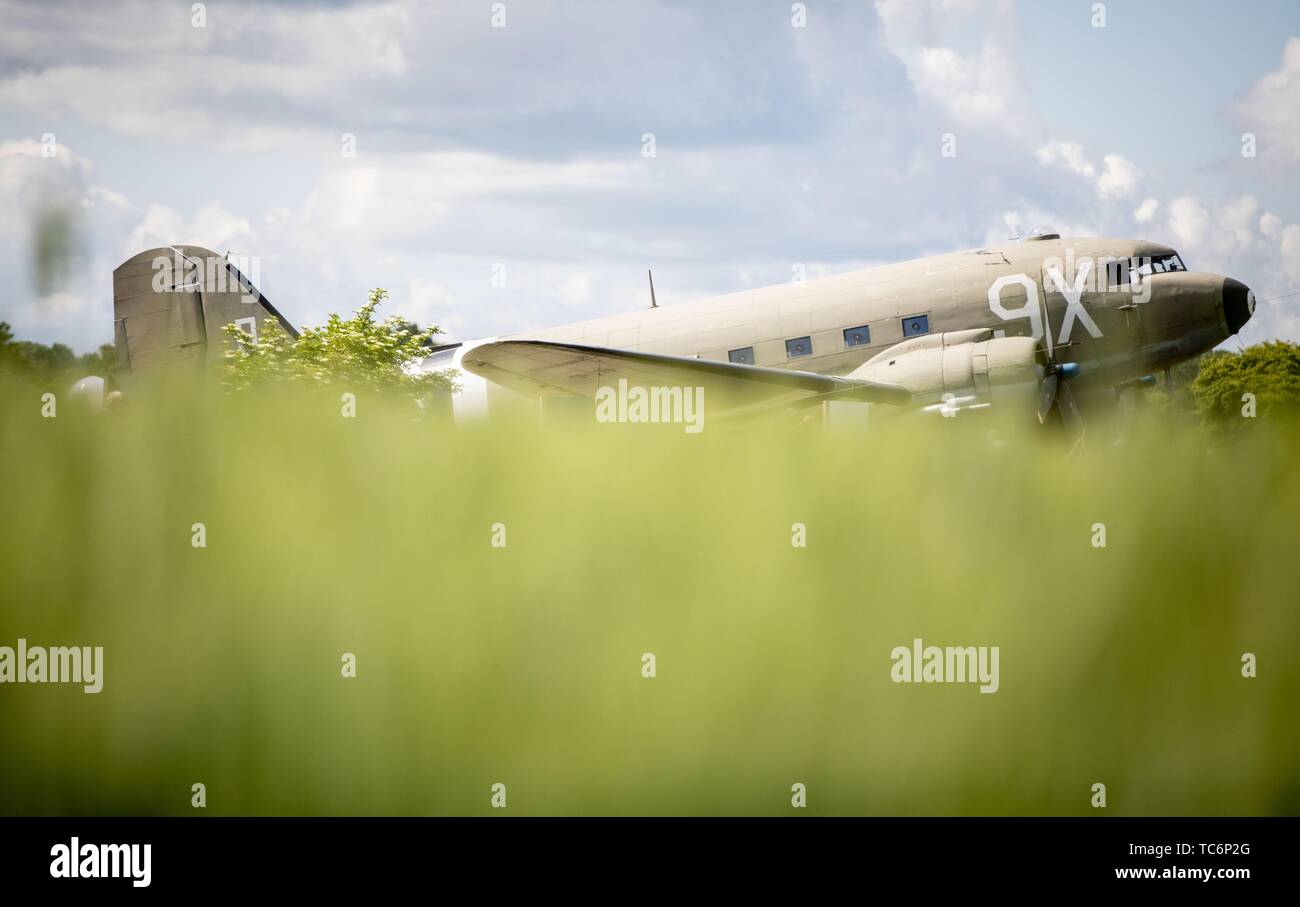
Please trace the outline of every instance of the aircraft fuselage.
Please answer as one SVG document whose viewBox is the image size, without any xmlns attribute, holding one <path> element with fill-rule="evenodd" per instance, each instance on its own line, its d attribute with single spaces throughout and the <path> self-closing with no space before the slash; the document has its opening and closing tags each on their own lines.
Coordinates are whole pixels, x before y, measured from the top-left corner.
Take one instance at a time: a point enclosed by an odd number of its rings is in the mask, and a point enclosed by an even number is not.
<svg viewBox="0 0 1300 907">
<path fill-rule="evenodd" d="M 1103 238 L 1073 239 L 1044 238 L 1003 244 L 638 311 L 512 335 L 500 340 L 544 340 L 842 375 L 850 373 L 879 352 L 914 336 L 989 328 L 1001 336 L 1033 336 L 1059 361 L 1078 363 L 1080 386 L 1116 385 L 1170 366 L 1210 349 L 1240 329 L 1253 312 L 1254 298 L 1242 283 L 1219 275 L 1186 270 L 1173 248 L 1151 242 Z M 481 392 L 472 378 L 466 393 Z M 454 364 L 452 356 L 443 356 L 442 366 Z"/>
</svg>

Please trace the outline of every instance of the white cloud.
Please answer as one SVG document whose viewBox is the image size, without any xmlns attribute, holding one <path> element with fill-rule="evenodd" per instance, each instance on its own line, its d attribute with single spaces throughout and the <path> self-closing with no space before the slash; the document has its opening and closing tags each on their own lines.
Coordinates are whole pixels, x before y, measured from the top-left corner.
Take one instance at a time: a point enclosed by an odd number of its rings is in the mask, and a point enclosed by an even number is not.
<svg viewBox="0 0 1300 907">
<path fill-rule="evenodd" d="M 1033 121 L 1033 112 L 1025 93 L 1023 73 L 1017 62 L 1014 4 L 1007 2 L 980 4 L 964 0 L 877 0 L 876 7 L 886 48 L 903 62 L 917 95 L 940 106 L 959 124 L 996 125 L 1010 132 L 1020 132 Z M 974 35 L 978 40 L 978 47 L 962 54 L 955 46 Z"/>
<path fill-rule="evenodd" d="M 120 255 L 125 258 L 150 248 L 175 244 L 200 245 L 220 253 L 231 251 L 243 254 L 254 254 L 250 250 L 255 247 L 256 236 L 248 219 L 229 212 L 216 201 L 199 210 L 193 218 L 188 220 L 172 208 L 157 204 L 150 205 L 141 220 L 130 233 Z"/>
<path fill-rule="evenodd" d="M 1045 166 L 1061 168 L 1090 182 L 1102 200 L 1130 196 L 1138 186 L 1142 175 L 1140 170 L 1131 162 L 1119 154 L 1112 153 L 1104 154 L 1100 169 L 1088 158 L 1082 145 L 1075 141 L 1058 141 L 1047 142 L 1036 149 L 1035 155 L 1039 163 Z"/>
<path fill-rule="evenodd" d="M 1168 208 L 1169 213 L 1168 230 L 1180 244 L 1195 247 L 1201 247 L 1208 237 L 1211 225 L 1210 214 L 1200 200 L 1192 196 L 1183 195 L 1170 202 Z"/>
<path fill-rule="evenodd" d="M 1251 196 L 1245 195 L 1221 205 L 1215 220 L 1215 237 L 1217 248 L 1226 254 L 1247 249 L 1255 242 L 1254 229 L 1258 207 L 1258 201 Z"/>
<path fill-rule="evenodd" d="M 1257 139 L 1257 152 L 1261 159 L 1288 165 L 1300 164 L 1300 38 L 1290 37 L 1285 45 L 1280 68 L 1266 74 L 1232 107 L 1241 128 L 1255 134 Z"/>
<path fill-rule="evenodd" d="M 1125 197 L 1131 195 L 1136 188 L 1141 177 L 1141 173 L 1135 165 L 1120 155 L 1111 153 L 1103 156 L 1104 168 L 1097 180 L 1097 188 L 1103 197 Z"/>
<path fill-rule="evenodd" d="M 1039 147 L 1035 153 L 1039 163 L 1045 166 L 1061 166 L 1070 171 L 1091 180 L 1095 178 L 1096 169 L 1087 159 L 1082 146 L 1078 142 L 1052 141 Z"/>
<path fill-rule="evenodd" d="M 131 208 L 130 202 L 123 194 L 105 186 L 91 186 L 82 204 L 87 207 L 105 206 L 125 211 Z"/>
<path fill-rule="evenodd" d="M 1158 211 L 1160 204 L 1156 198 L 1147 197 L 1135 210 L 1133 215 L 1135 220 L 1140 223 L 1148 223 L 1152 221 Z"/>
<path fill-rule="evenodd" d="M 262 148 L 327 130 L 323 123 L 292 123 L 291 109 L 309 106 L 319 110 L 335 108 L 377 83 L 392 83 L 411 68 L 402 44 L 412 28 L 405 3 L 391 2 L 332 8 L 293 9 L 257 4 L 229 3 L 210 9 L 207 28 L 192 28 L 188 11 L 166 10 L 140 0 L 78 7 L 34 7 L 11 1 L 0 3 L 0 17 L 9 27 L 0 39 L 0 58 L 23 62 L 0 77 L 0 103 L 49 115 L 68 115 L 133 136 L 173 142 L 201 142 L 223 148 Z"/>
<path fill-rule="evenodd" d="M 65 201 L 73 197 L 80 198 L 85 191 L 85 182 L 91 168 L 90 162 L 74 153 L 68 145 L 55 142 L 53 156 L 46 157 L 44 142 L 26 139 L 0 143 L 0 193 L 4 194 L 7 202 L 17 202 L 27 209 L 33 204 L 46 204 L 52 200 Z"/>
<path fill-rule="evenodd" d="M 1221 274 L 1242 280 L 1254 290 L 1261 303 L 1254 317 L 1242 331 L 1243 340 L 1248 343 L 1275 337 L 1300 340 L 1300 308 L 1291 298 L 1269 303 L 1263 301 L 1295 292 L 1300 276 L 1300 225 L 1292 224 L 1283 227 L 1281 218 L 1267 213 L 1258 217 L 1259 204 L 1253 196 L 1243 195 L 1217 202 L 1185 193 L 1168 203 L 1166 229 L 1190 269 Z"/>
<path fill-rule="evenodd" d="M 70 318 L 81 316 L 92 308 L 90 300 L 83 292 L 65 291 L 54 292 L 28 303 L 22 304 L 16 308 L 17 323 L 27 325 L 60 325 Z"/>
<path fill-rule="evenodd" d="M 1280 246 L 1283 267 L 1288 278 L 1293 281 L 1300 281 L 1300 225 L 1290 224 L 1282 231 Z"/>
</svg>

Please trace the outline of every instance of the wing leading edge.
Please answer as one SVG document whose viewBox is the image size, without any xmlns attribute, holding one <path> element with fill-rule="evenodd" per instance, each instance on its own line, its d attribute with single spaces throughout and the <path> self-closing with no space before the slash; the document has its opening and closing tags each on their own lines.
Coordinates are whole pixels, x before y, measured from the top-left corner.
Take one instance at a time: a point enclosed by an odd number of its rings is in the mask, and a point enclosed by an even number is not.
<svg viewBox="0 0 1300 907">
<path fill-rule="evenodd" d="M 797 408 L 829 399 L 904 405 L 912 399 L 909 391 L 893 384 L 757 366 L 575 344 L 520 340 L 483 344 L 465 354 L 461 367 L 480 377 L 529 396 L 564 395 L 595 398 L 598 389 L 625 380 L 630 384 L 647 387 L 696 386 L 705 387 L 713 414 L 747 414 L 777 408 Z"/>
</svg>

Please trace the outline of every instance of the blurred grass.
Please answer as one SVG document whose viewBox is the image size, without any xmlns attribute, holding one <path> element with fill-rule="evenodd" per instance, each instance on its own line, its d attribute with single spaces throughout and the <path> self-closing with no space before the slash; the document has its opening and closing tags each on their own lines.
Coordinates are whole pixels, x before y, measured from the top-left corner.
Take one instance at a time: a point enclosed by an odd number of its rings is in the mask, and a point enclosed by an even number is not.
<svg viewBox="0 0 1300 907">
<path fill-rule="evenodd" d="M 1097 443 L 1067 461 L 1056 443 L 987 444 L 982 431 L 948 423 L 864 434 L 762 425 L 686 435 L 679 427 L 614 425 L 562 431 L 523 421 L 468 426 L 416 420 L 363 398 L 356 419 L 341 419 L 336 398 L 132 400 L 124 412 L 43 419 L 34 393 L 5 387 L 1 414 L 0 645 L 104 645 L 104 692 L 85 696 L 75 685 L 0 685 L 0 813 L 191 814 L 191 784 L 206 784 L 209 814 L 489 814 L 490 785 L 507 783 L 510 814 L 790 814 L 790 784 L 807 784 L 809 814 L 1089 814 L 1092 783 L 1108 785 L 1108 815 L 1300 813 L 1295 547 L 1300 520 L 1300 432 L 1262 423 L 1246 442 L 1215 451 L 1196 433 L 1159 422 L 1121 447 Z M 889 651 L 917 637 L 932 645 L 1000 645 L 1001 688 L 891 683 Z M 340 677 L 341 653 L 357 654 L 358 678 Z M 1241 678 L 1240 656 L 1258 655 L 1259 678 Z M 206 523 L 208 548 L 191 548 L 191 523 Z M 791 548 L 793 522 L 807 524 L 808 548 Z M 1091 547 L 1092 523 L 1107 523 L 1108 547 Z M 641 653 L 656 654 L 658 677 L 641 677 Z M 490 546 L 492 523 L 507 525 L 507 548 Z"/>
</svg>

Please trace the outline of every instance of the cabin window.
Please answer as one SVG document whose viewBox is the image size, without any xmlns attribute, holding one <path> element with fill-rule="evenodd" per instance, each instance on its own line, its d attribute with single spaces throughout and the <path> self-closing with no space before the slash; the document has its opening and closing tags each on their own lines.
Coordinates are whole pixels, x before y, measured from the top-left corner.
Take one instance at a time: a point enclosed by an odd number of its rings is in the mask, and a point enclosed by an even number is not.
<svg viewBox="0 0 1300 907">
<path fill-rule="evenodd" d="M 755 363 L 753 346 L 728 351 L 728 358 L 730 362 L 740 364 L 752 365 Z"/>
<path fill-rule="evenodd" d="M 786 350 L 788 358 L 797 358 L 810 355 L 812 351 L 811 346 L 811 340 L 810 336 L 798 337 L 800 338 L 789 339 L 785 341 Z"/>
<path fill-rule="evenodd" d="M 928 334 L 930 330 L 928 320 L 928 314 L 922 314 L 905 317 L 902 321 L 903 337 L 910 337 Z"/>
<path fill-rule="evenodd" d="M 870 331 L 869 326 L 864 325 L 845 329 L 843 333 L 845 346 L 848 348 L 870 344 Z"/>
</svg>

